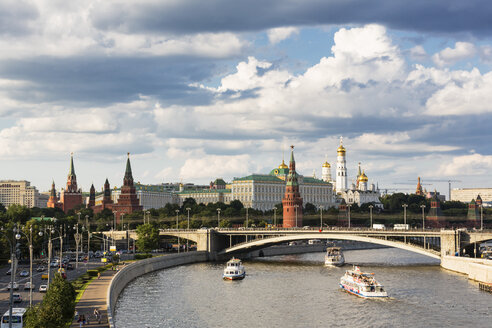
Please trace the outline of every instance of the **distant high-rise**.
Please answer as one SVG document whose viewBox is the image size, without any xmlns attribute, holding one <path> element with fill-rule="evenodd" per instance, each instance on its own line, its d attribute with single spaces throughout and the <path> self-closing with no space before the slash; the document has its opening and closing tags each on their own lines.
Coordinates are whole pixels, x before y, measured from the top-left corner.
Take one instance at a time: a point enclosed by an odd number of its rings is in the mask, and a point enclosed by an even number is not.
<svg viewBox="0 0 492 328">
<path fill-rule="evenodd" d="M 30 208 L 35 207 L 46 207 L 46 201 L 34 186 L 31 186 L 29 181 L 23 180 L 19 181 L 15 180 L 0 180 L 0 203 L 6 207 L 8 207 L 13 204 L 23 205 Z"/>
</svg>

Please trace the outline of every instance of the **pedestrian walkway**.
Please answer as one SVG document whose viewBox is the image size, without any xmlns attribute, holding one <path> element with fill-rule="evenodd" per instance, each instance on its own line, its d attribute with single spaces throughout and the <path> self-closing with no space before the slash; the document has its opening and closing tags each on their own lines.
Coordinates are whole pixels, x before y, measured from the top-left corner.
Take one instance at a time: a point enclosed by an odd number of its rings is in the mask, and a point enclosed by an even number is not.
<svg viewBox="0 0 492 328">
<path fill-rule="evenodd" d="M 79 316 L 83 314 L 87 318 L 89 319 L 89 323 L 82 327 L 108 327 L 107 308 L 106 300 L 108 288 L 113 277 L 117 271 L 107 270 L 101 273 L 100 279 L 94 279 L 85 290 L 81 298 L 76 306 L 76 311 L 78 312 Z M 94 315 L 94 310 L 96 307 L 101 315 L 101 324 L 98 323 Z M 75 318 L 71 327 L 78 327 L 81 325 Z"/>
</svg>

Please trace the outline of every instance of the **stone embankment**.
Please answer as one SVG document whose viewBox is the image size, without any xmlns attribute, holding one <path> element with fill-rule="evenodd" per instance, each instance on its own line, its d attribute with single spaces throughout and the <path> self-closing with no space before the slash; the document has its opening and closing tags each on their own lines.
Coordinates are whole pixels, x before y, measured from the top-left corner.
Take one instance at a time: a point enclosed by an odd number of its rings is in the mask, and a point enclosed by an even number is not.
<svg viewBox="0 0 492 328">
<path fill-rule="evenodd" d="M 124 267 L 114 276 L 108 289 L 107 298 L 107 308 L 109 327 L 115 327 L 113 319 L 113 313 L 116 302 L 120 293 L 130 281 L 142 275 L 155 271 L 171 267 L 187 264 L 208 261 L 208 256 L 206 251 L 199 251 L 197 252 L 193 252 L 161 256 L 138 261 Z"/>
<path fill-rule="evenodd" d="M 463 257 L 447 256 L 443 256 L 441 260 L 441 267 L 449 270 L 467 275 L 469 279 L 485 283 L 492 283 L 492 261 L 490 260 Z"/>
</svg>

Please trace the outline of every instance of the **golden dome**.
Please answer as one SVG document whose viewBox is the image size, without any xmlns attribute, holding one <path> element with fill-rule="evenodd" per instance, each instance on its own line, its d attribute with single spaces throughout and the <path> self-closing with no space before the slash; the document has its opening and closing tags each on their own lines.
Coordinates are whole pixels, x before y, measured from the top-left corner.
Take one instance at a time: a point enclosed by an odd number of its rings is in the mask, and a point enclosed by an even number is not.
<svg viewBox="0 0 492 328">
<path fill-rule="evenodd" d="M 287 169 L 288 167 L 284 162 L 284 160 L 282 160 L 282 162 L 279 166 L 278 168 L 281 169 Z"/>
<path fill-rule="evenodd" d="M 346 149 L 342 146 L 344 145 L 340 145 L 337 150 L 338 155 L 344 155 L 346 151 Z"/>
<path fill-rule="evenodd" d="M 324 167 L 330 168 L 331 166 L 327 161 L 321 166 Z"/>
<path fill-rule="evenodd" d="M 358 180 L 360 181 L 358 182 L 368 182 L 368 178 L 365 174 L 363 170 L 363 173 L 359 176 Z"/>
</svg>

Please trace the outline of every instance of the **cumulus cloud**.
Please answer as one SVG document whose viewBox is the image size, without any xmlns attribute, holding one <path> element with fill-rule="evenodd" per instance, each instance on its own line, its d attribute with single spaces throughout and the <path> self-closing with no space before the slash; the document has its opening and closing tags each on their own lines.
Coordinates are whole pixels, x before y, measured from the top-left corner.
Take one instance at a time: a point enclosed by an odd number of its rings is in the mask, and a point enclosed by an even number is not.
<svg viewBox="0 0 492 328">
<path fill-rule="evenodd" d="M 492 156 L 475 153 L 475 154 L 466 155 L 454 157 L 451 162 L 441 165 L 440 170 L 439 170 L 443 176 L 472 175 L 488 175 L 492 168 Z"/>
<path fill-rule="evenodd" d="M 188 158 L 180 170 L 180 178 L 185 180 L 210 179 L 217 177 L 240 175 L 245 175 L 249 173 L 251 168 L 249 164 L 250 162 L 250 155 L 225 156 L 212 155 L 198 158 Z"/>
<path fill-rule="evenodd" d="M 422 45 L 418 45 L 410 49 L 410 55 L 412 59 L 417 60 L 421 60 L 426 59 L 428 55 L 423 46 Z"/>
<path fill-rule="evenodd" d="M 473 57 L 477 51 L 475 45 L 469 42 L 456 42 L 454 48 L 450 48 L 448 47 L 438 53 L 434 54 L 432 58 L 435 64 L 441 67 L 445 66 L 449 66 L 459 61 Z"/>
<path fill-rule="evenodd" d="M 276 28 L 270 29 L 267 33 L 268 38 L 270 42 L 270 43 L 275 44 L 280 42 L 294 35 L 300 34 L 299 33 L 299 28 L 293 27 L 278 27 L 280 28 Z"/>
</svg>

